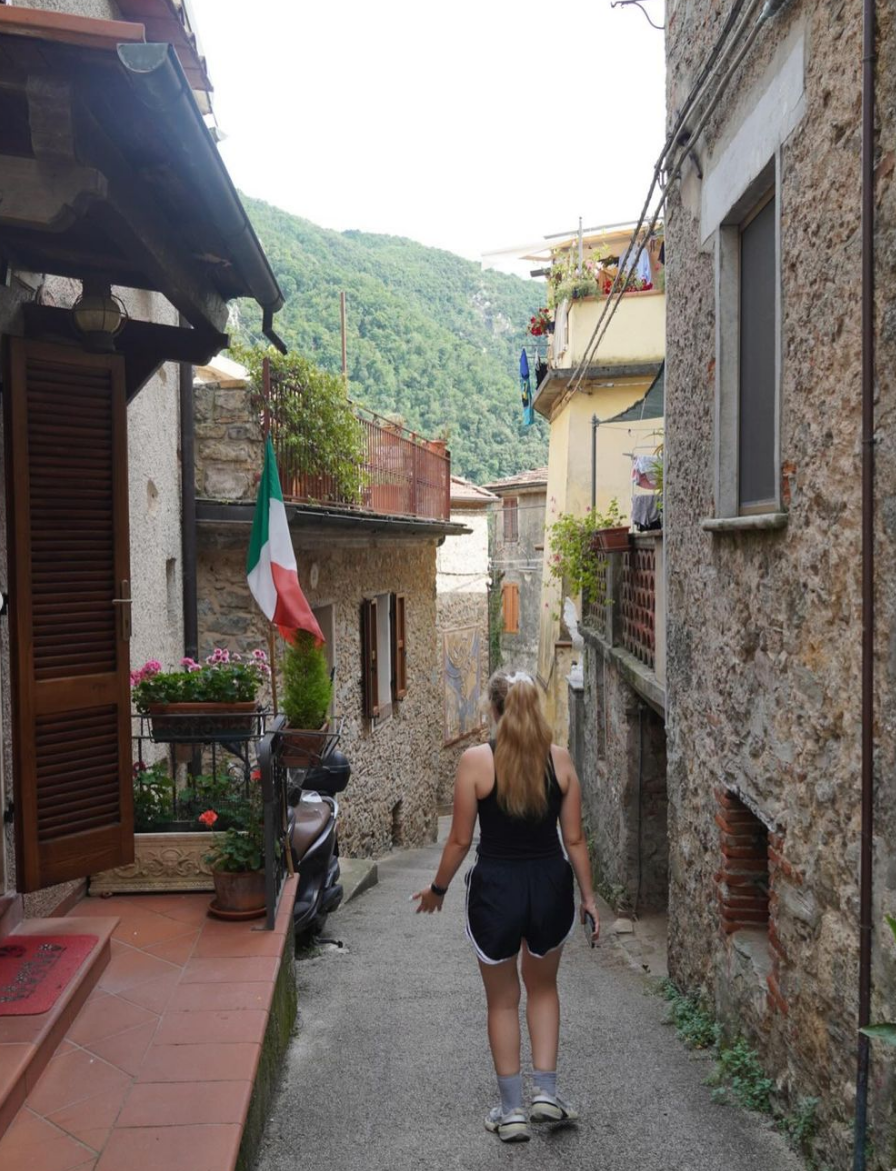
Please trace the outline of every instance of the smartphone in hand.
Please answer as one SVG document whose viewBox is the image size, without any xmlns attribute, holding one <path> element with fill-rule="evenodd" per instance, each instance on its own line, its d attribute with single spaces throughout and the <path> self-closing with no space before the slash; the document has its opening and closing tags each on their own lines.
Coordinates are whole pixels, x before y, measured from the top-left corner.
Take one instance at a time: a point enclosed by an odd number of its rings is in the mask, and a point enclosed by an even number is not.
<svg viewBox="0 0 896 1171">
<path fill-rule="evenodd" d="M 594 917 L 589 912 L 585 912 L 584 919 L 584 926 L 586 938 L 589 942 L 592 949 L 596 946 L 593 936 L 596 929 Z"/>
</svg>

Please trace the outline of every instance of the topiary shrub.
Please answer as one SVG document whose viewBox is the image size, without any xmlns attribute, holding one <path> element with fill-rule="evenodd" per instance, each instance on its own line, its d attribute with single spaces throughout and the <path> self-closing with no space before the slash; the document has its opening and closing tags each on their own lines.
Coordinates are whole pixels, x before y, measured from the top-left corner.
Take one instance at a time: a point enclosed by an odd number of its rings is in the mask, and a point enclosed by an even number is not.
<svg viewBox="0 0 896 1171">
<path fill-rule="evenodd" d="M 332 696 L 332 684 L 326 658 L 322 649 L 316 645 L 313 636 L 307 632 L 300 630 L 294 643 L 288 645 L 283 662 L 283 694 L 282 707 L 291 727 L 300 729 L 313 730 L 319 729 L 327 719 Z"/>
</svg>

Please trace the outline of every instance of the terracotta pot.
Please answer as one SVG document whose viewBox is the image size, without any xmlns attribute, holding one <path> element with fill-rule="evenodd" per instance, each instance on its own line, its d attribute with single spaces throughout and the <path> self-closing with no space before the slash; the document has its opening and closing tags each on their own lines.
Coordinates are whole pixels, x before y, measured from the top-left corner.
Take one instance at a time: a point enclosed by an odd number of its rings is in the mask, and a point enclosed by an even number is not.
<svg viewBox="0 0 896 1171">
<path fill-rule="evenodd" d="M 250 735 L 255 729 L 255 715 L 258 709 L 255 701 L 236 703 L 185 703 L 149 704 L 148 711 L 152 727 L 152 736 L 155 741 L 174 742 L 184 740 L 197 741 L 203 739 L 227 739 L 228 735 L 236 737 Z"/>
<path fill-rule="evenodd" d="M 216 896 L 215 900 L 216 908 L 223 912 L 248 913 L 261 910 L 265 905 L 265 870 L 241 872 L 233 872 L 213 870 L 212 874 Z"/>
<path fill-rule="evenodd" d="M 326 745 L 326 736 L 330 721 L 326 721 L 318 730 L 293 728 L 288 725 L 282 730 L 279 751 L 281 761 L 287 768 L 307 768 L 319 763 L 321 755 Z"/>
<path fill-rule="evenodd" d="M 597 530 L 595 537 L 598 549 L 604 552 L 625 552 L 631 547 L 631 533 L 628 526 L 619 526 L 617 527 Z"/>
</svg>

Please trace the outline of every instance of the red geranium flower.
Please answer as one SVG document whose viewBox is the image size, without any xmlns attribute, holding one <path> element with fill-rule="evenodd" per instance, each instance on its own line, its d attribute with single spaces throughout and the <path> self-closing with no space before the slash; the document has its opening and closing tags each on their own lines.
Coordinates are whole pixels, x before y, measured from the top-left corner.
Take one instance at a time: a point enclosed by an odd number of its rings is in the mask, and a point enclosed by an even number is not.
<svg viewBox="0 0 896 1171">
<path fill-rule="evenodd" d="M 218 819 L 217 813 L 212 810 L 208 810 L 198 816 L 198 821 L 205 826 L 210 829 L 212 828 Z"/>
</svg>

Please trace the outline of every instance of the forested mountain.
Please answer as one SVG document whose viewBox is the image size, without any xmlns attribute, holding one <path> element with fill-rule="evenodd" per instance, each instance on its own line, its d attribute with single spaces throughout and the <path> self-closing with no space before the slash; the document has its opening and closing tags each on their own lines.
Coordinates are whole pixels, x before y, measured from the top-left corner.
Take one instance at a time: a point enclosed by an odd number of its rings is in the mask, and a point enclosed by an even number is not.
<svg viewBox="0 0 896 1171">
<path fill-rule="evenodd" d="M 447 433 L 454 472 L 482 482 L 546 463 L 548 427 L 540 417 L 530 429 L 523 428 L 518 379 L 519 355 L 529 317 L 544 301 L 541 283 L 481 269 L 478 263 L 401 238 L 350 231 L 341 233 L 324 229 L 257 200 L 245 198 L 245 203 L 286 298 L 286 307 L 278 314 L 274 325 L 287 344 L 328 370 L 341 369 L 339 292 L 347 293 L 347 347 L 351 397 L 377 411 L 401 415 L 408 426 L 433 439 Z M 245 341 L 262 341 L 258 306 L 242 302 L 236 335 Z"/>
</svg>

